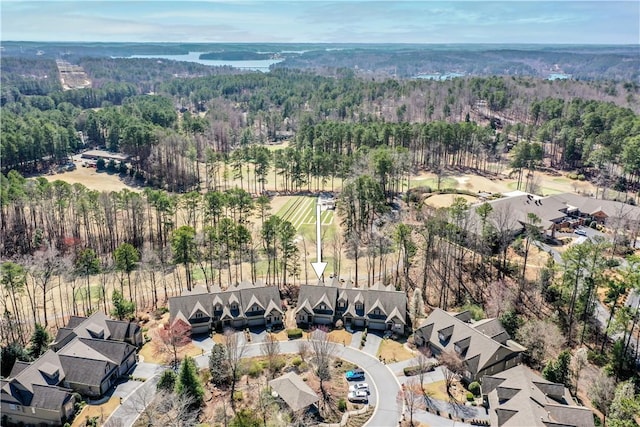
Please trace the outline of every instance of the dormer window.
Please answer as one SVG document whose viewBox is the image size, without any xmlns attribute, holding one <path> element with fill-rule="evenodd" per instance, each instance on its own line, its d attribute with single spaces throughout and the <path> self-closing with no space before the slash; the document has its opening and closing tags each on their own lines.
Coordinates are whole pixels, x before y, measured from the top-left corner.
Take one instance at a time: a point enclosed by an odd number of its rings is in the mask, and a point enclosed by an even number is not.
<svg viewBox="0 0 640 427">
<path fill-rule="evenodd" d="M 234 304 L 231 304 L 231 310 L 238 310 L 238 305 L 236 303 L 232 303 Z"/>
<path fill-rule="evenodd" d="M 203 317 L 203 313 L 199 311 L 195 314 L 195 318 L 201 318 Z"/>
<path fill-rule="evenodd" d="M 343 308 L 344 308 L 346 304 L 345 305 L 345 301 L 342 300 L 338 302 L 338 307 Z"/>
<path fill-rule="evenodd" d="M 220 304 L 216 304 L 215 309 L 215 311 L 222 311 L 222 305 Z"/>
<path fill-rule="evenodd" d="M 379 308 L 375 308 L 377 309 L 374 309 L 373 314 L 376 315 L 380 315 L 381 313 Z"/>
<path fill-rule="evenodd" d="M 361 303 L 356 303 L 355 306 L 356 310 L 362 310 L 364 309 L 364 305 Z"/>
<path fill-rule="evenodd" d="M 320 303 L 320 309 L 322 310 L 326 310 L 327 307 L 326 304 L 322 303 L 321 305 Z"/>
<path fill-rule="evenodd" d="M 257 304 L 253 306 L 252 311 L 259 311 L 259 307 Z"/>
</svg>

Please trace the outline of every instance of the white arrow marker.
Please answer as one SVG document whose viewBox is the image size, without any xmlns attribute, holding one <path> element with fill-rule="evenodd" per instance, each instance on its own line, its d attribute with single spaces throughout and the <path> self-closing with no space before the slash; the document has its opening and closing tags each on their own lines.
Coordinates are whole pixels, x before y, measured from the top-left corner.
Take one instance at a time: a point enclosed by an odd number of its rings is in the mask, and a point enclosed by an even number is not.
<svg viewBox="0 0 640 427">
<path fill-rule="evenodd" d="M 321 207 L 319 203 L 317 203 L 316 208 L 317 217 L 316 220 L 317 242 L 317 262 L 312 262 L 311 264 L 319 279 L 321 279 L 324 271 L 328 263 L 322 262 L 321 247 Z"/>
</svg>

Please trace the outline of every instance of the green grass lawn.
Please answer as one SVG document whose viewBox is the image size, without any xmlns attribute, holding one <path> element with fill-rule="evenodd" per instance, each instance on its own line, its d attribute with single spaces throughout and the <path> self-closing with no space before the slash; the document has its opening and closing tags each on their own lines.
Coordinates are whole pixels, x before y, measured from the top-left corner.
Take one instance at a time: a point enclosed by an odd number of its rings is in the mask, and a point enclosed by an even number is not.
<svg viewBox="0 0 640 427">
<path fill-rule="evenodd" d="M 315 234 L 316 218 L 316 209 L 317 197 L 296 196 L 291 198 L 276 214 L 279 217 L 292 223 L 292 225 L 306 237 L 310 229 Z M 333 228 L 334 211 L 323 211 L 321 214 L 321 221 L 323 228 L 328 227 Z M 314 237 L 314 234 L 309 235 Z"/>
<path fill-rule="evenodd" d="M 101 302 L 104 298 L 102 287 L 99 285 L 90 285 L 91 298 L 91 302 L 94 303 Z M 86 282 L 75 290 L 75 297 L 77 302 L 81 302 L 87 300 L 87 291 Z M 125 298 L 128 294 L 128 288 L 125 284 Z M 119 285 L 118 288 L 119 291 Z"/>
<path fill-rule="evenodd" d="M 424 179 L 419 179 L 411 180 L 410 184 L 412 189 L 413 188 L 427 186 L 433 190 L 437 190 L 437 180 L 434 178 L 428 178 Z M 454 188 L 454 189 L 458 187 L 458 182 L 456 179 L 448 177 L 443 177 L 440 182 L 440 189 L 450 188 Z"/>
</svg>

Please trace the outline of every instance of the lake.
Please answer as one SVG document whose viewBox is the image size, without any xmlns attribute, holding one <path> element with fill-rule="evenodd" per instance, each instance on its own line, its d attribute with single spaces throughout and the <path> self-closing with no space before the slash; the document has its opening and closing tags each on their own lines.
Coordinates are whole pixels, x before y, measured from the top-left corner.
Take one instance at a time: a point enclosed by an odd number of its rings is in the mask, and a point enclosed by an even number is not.
<svg viewBox="0 0 640 427">
<path fill-rule="evenodd" d="M 160 59 L 180 61 L 197 63 L 210 66 L 229 66 L 242 69 L 259 71 L 264 72 L 268 72 L 270 66 L 282 61 L 284 59 L 252 60 L 207 60 L 198 58 L 201 54 L 207 52 L 189 52 L 188 54 L 176 55 L 133 55 L 126 58 L 139 58 Z"/>
<path fill-rule="evenodd" d="M 443 74 L 439 73 L 425 74 L 423 73 L 415 75 L 414 78 L 420 79 L 435 80 L 443 81 L 448 80 L 459 77 L 464 77 L 464 73 L 448 72 Z"/>
</svg>

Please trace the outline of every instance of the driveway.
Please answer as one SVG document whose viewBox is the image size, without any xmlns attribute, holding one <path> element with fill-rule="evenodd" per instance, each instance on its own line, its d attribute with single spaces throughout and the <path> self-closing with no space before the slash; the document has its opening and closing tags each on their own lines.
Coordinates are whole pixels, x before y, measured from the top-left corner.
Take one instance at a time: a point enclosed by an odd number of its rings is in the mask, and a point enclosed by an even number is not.
<svg viewBox="0 0 640 427">
<path fill-rule="evenodd" d="M 471 420 L 471 419 L 484 420 L 488 420 L 489 416 L 484 408 L 485 407 L 469 406 L 462 404 L 453 404 L 447 401 L 430 398 L 426 403 L 432 412 L 439 411 L 444 415 L 441 417 L 422 409 L 418 410 L 414 413 L 414 420 L 419 420 L 426 423 L 431 426 L 439 426 L 439 427 L 468 425 L 458 421 L 454 421 L 444 417 L 447 414 L 451 414 L 458 419 Z M 440 366 L 431 371 L 424 374 L 423 385 L 445 380 L 444 367 Z M 399 380 L 402 384 L 408 382 L 411 378 L 418 380 L 418 376 L 407 377 L 400 373 Z M 393 364 L 398 366 L 390 366 L 394 371 L 400 368 L 400 364 Z"/>
<path fill-rule="evenodd" d="M 378 361 L 374 356 L 348 346 L 334 344 L 335 356 L 357 365 L 366 372 L 366 381 L 371 385 L 369 402 L 374 408 L 374 413 L 366 425 L 371 427 L 388 426 L 397 426 L 402 412 L 402 405 L 396 402 L 396 398 L 400 390 L 400 384 L 389 368 Z M 280 341 L 280 354 L 286 354 L 297 353 L 300 340 Z M 262 356 L 259 342 L 245 345 L 244 358 Z M 205 354 L 195 358 L 198 367 L 203 368 L 208 367 L 209 354 Z"/>
<path fill-rule="evenodd" d="M 158 365 L 154 365 L 157 367 L 158 373 L 144 381 L 146 382 L 129 381 L 120 385 L 125 387 L 120 390 L 127 393 L 126 396 L 120 396 L 123 401 L 109 417 L 104 424 L 105 427 L 129 427 L 133 425 L 139 416 L 153 399 L 156 393 L 156 385 L 160 377 L 160 373 L 164 368 Z M 126 389 L 132 386 L 136 386 L 131 390 Z M 117 389 L 114 395 L 119 392 Z"/>
</svg>

